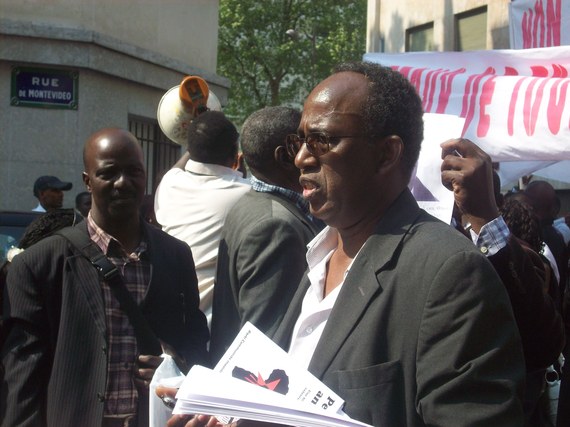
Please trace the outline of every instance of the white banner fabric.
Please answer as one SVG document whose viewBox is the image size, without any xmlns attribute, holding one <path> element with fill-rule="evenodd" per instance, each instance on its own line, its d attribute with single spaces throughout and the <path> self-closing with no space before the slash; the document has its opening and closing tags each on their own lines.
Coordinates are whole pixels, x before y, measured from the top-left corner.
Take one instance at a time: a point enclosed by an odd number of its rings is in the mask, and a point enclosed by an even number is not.
<svg viewBox="0 0 570 427">
<path fill-rule="evenodd" d="M 424 111 L 428 113 L 449 114 L 465 118 L 465 124 L 461 135 L 475 142 L 497 162 L 529 161 L 554 162 L 570 159 L 570 101 L 569 97 L 570 73 L 570 46 L 537 49 L 458 52 L 420 52 L 396 54 L 366 53 L 363 60 L 389 66 L 406 76 L 416 88 L 422 99 Z"/>
</svg>

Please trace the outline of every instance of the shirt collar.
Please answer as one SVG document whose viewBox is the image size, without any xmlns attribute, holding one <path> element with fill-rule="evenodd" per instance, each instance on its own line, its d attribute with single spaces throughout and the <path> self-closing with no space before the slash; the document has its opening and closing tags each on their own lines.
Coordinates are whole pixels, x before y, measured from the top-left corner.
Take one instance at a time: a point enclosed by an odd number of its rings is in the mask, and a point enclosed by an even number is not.
<svg viewBox="0 0 570 427">
<path fill-rule="evenodd" d="M 336 248 L 338 241 L 338 233 L 336 229 L 327 226 L 309 242 L 306 257 L 309 270 L 313 269 L 321 261 L 331 253 Z"/>
<path fill-rule="evenodd" d="M 325 259 L 328 261 L 333 251 L 337 248 L 338 242 L 338 230 L 329 226 L 327 226 L 309 242 L 307 246 L 308 249 L 306 255 L 307 263 L 309 270 L 311 270 L 316 267 L 319 263 Z M 358 251 L 356 255 L 348 267 L 345 273 L 345 278 L 354 262 L 366 244 L 367 240 Z"/>
<path fill-rule="evenodd" d="M 272 193 L 281 195 L 287 199 L 293 202 L 310 221 L 313 221 L 313 216 L 310 214 L 308 202 L 304 199 L 302 195 L 297 192 L 278 186 L 267 183 L 259 179 L 252 175 L 250 180 L 254 191 Z"/>
<path fill-rule="evenodd" d="M 146 238 L 143 230 L 143 238 L 133 253 L 129 255 L 124 249 L 118 240 L 98 226 L 92 217 L 91 213 L 90 211 L 86 219 L 87 227 L 90 238 L 101 250 L 105 255 L 109 255 L 109 248 L 111 245 L 116 248 L 122 253 L 124 257 L 130 257 L 134 254 L 137 258 L 141 254 L 146 251 L 147 247 Z"/>
<path fill-rule="evenodd" d="M 242 173 L 238 171 L 232 169 L 232 168 L 216 164 L 205 163 L 199 162 L 189 159 L 185 166 L 185 170 L 191 173 L 199 175 L 214 176 L 229 176 L 237 178 L 243 178 Z"/>
</svg>

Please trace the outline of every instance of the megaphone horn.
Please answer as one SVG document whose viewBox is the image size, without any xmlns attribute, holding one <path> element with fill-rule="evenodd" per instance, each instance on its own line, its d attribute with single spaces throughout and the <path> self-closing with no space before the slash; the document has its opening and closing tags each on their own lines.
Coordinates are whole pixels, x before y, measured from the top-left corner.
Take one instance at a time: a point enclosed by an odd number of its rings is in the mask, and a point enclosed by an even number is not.
<svg viewBox="0 0 570 427">
<path fill-rule="evenodd" d="M 187 76 L 182 80 L 181 84 L 171 88 L 164 94 L 159 103 L 157 111 L 157 117 L 160 128 L 168 138 L 179 145 L 186 146 L 187 142 L 187 129 L 192 120 L 199 114 L 207 110 L 221 111 L 221 103 L 214 93 L 210 91 L 208 86 L 205 80 L 197 76 Z"/>
</svg>

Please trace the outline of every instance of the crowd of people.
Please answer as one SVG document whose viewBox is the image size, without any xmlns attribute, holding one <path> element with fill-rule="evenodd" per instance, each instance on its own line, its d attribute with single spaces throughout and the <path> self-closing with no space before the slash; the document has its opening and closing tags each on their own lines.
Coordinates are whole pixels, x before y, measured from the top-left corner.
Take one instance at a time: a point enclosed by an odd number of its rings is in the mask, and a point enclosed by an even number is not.
<svg viewBox="0 0 570 427">
<path fill-rule="evenodd" d="M 455 213 L 452 225 L 437 220 L 419 207 L 409 187 L 423 139 L 422 103 L 415 89 L 400 73 L 374 63 L 342 63 L 310 92 L 301 112 L 289 107 L 266 107 L 250 115 L 239 132 L 222 112 L 207 111 L 195 116 L 188 130 L 187 151 L 162 179 L 153 204 L 157 227 L 141 217 L 146 181 L 142 151 L 136 138 L 125 129 L 105 128 L 90 136 L 85 143 L 83 181 L 88 191 L 77 196 L 76 209 L 61 220 L 30 225 L 35 239 L 14 257 L 7 269 L 1 337 L 0 426 L 148 426 L 149 383 L 164 354 L 170 354 L 184 373 L 195 364 L 214 366 L 247 320 L 254 324 L 344 400 L 344 413 L 372 426 L 570 426 L 570 375 L 563 365 L 570 324 L 570 295 L 567 291 L 570 228 L 559 219 L 560 201 L 550 183 L 536 180 L 520 191 L 502 195 L 490 157 L 473 142 L 463 138 L 442 142 L 441 182 L 454 193 Z M 33 190 L 45 215 L 60 215 L 63 192 L 72 186 L 54 177 L 41 177 Z M 172 416 L 168 426 L 211 427 L 219 422 L 210 414 Z M 562 376 L 556 416 L 550 412 L 546 375 L 552 371 Z M 176 389 L 161 389 L 161 397 L 175 398 Z"/>
</svg>

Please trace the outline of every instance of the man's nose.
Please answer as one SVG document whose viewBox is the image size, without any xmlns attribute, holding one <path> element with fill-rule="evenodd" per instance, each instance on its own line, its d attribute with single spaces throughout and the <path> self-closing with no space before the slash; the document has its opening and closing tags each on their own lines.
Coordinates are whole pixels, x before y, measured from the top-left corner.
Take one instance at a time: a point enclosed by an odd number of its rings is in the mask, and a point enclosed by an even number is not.
<svg viewBox="0 0 570 427">
<path fill-rule="evenodd" d="M 129 180 L 125 173 L 119 173 L 117 176 L 116 180 L 114 182 L 114 186 L 117 187 L 124 187 L 129 185 Z"/>
<path fill-rule="evenodd" d="M 306 143 L 302 143 L 295 157 L 294 162 L 296 167 L 301 170 L 309 164 L 316 163 L 316 157 L 311 154 L 308 149 Z"/>
</svg>

